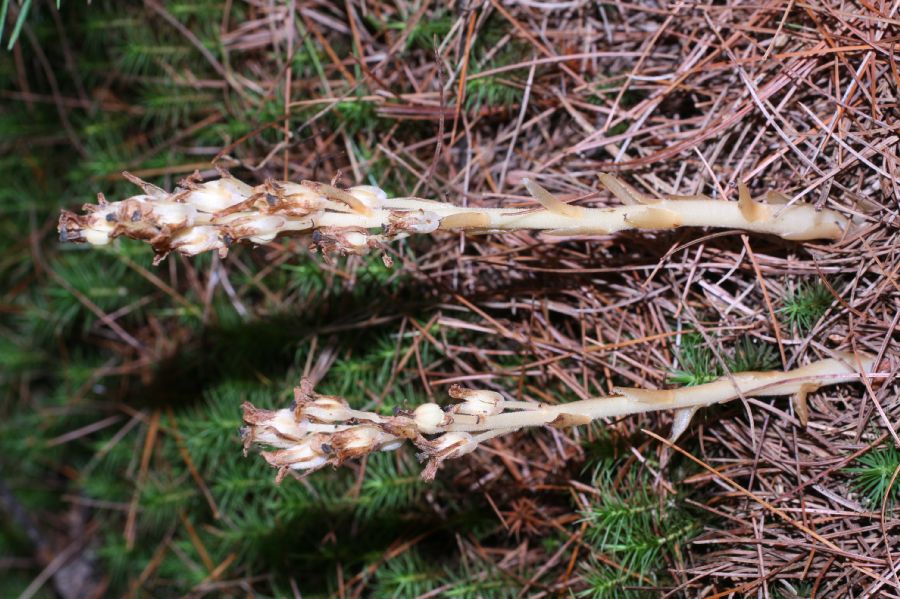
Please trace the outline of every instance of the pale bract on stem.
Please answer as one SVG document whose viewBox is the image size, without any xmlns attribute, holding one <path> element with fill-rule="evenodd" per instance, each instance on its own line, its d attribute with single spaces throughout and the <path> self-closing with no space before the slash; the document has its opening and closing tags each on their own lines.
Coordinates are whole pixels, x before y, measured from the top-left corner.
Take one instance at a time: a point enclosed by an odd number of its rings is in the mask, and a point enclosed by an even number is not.
<svg viewBox="0 0 900 599">
<path fill-rule="evenodd" d="M 610 396 L 553 405 L 505 400 L 503 395 L 494 391 L 465 389 L 454 385 L 448 393 L 457 403 L 444 407 L 428 402 L 409 410 L 400 410 L 391 416 L 354 410 L 341 398 L 316 394 L 306 379 L 295 391 L 294 405 L 289 409 L 263 410 L 245 402 L 242 435 L 245 451 L 254 445 L 267 448 L 261 453 L 268 463 L 278 469 L 277 482 L 290 472 L 311 472 L 328 465 L 339 466 L 349 459 L 361 457 L 375 451 L 391 451 L 408 441 L 418 449 L 420 460 L 426 462 L 421 478 L 431 481 L 444 461 L 468 454 L 490 439 L 522 429 L 547 425 L 560 428 L 589 424 L 595 420 L 653 411 L 675 410 L 671 439 L 677 439 L 689 425 L 691 417 L 700 408 L 742 397 L 792 396 L 796 412 L 804 424 L 807 416 L 806 395 L 823 386 L 858 381 L 861 375 L 855 364 L 860 363 L 865 374 L 874 369 L 874 357 L 862 354 L 857 357 L 839 355 L 787 371 L 741 372 L 706 384 L 670 390 L 654 390 L 620 387 Z"/>
<path fill-rule="evenodd" d="M 300 183 L 269 181 L 253 187 L 224 172 L 219 179 L 203 182 L 197 174 L 186 179 L 171 193 L 125 172 L 125 176 L 144 192 L 121 201 L 109 202 L 100 193 L 97 204 L 84 206 L 82 215 L 63 210 L 58 224 L 61 240 L 102 246 L 121 236 L 150 242 L 160 260 L 173 251 L 189 256 L 215 250 L 224 255 L 234 242 L 268 244 L 281 234 L 311 233 L 313 245 L 324 252 L 363 253 L 410 235 L 431 234 L 440 230 L 460 230 L 472 233 L 530 230 L 556 237 L 605 235 L 629 229 L 653 230 L 683 227 L 710 227 L 736 229 L 774 235 L 790 240 L 839 239 L 850 229 L 850 221 L 837 212 L 802 203 L 784 206 L 785 195 L 771 192 L 760 200 L 752 199 L 746 186 L 740 185 L 738 202 L 711 199 L 705 196 L 677 196 L 649 197 L 611 175 L 601 174 L 598 180 L 625 205 L 614 207 L 593 208 L 566 203 L 530 179 L 523 182 L 538 205 L 524 208 L 469 207 L 414 197 L 389 197 L 381 188 L 365 185 L 343 189 L 331 184 L 304 181 Z"/>
</svg>

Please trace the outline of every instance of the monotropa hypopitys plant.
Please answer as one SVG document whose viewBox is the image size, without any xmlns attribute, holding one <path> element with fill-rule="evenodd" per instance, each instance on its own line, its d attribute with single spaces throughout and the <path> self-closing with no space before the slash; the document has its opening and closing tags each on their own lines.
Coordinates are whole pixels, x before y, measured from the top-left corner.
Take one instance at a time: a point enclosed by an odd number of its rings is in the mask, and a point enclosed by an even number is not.
<svg viewBox="0 0 900 599">
<path fill-rule="evenodd" d="M 220 178 L 203 183 L 197 174 L 182 181 L 172 193 L 125 173 L 125 177 L 140 187 L 144 193 L 110 203 L 100 193 L 97 205 L 84 205 L 82 215 L 63 210 L 58 224 L 61 240 L 103 245 L 120 236 L 150 242 L 160 260 L 173 250 L 189 256 L 216 249 L 223 256 L 234 242 L 265 244 L 285 233 L 312 233 L 312 244 L 325 252 L 361 253 L 413 234 L 429 234 L 439 230 L 463 230 L 474 234 L 530 229 L 552 236 L 585 236 L 609 234 L 628 229 L 650 230 L 683 227 L 711 227 L 739 229 L 775 235 L 789 240 L 838 239 L 849 229 L 850 221 L 837 212 L 801 202 L 785 204 L 785 195 L 771 191 L 762 201 L 752 199 L 746 186 L 740 185 L 738 202 L 715 200 L 705 196 L 648 196 L 610 175 L 600 174 L 600 182 L 626 205 L 609 208 L 589 208 L 565 202 L 527 178 L 524 185 L 540 206 L 523 208 L 469 207 L 414 197 L 389 198 L 381 188 L 364 185 L 345 189 L 332 184 L 304 181 L 300 183 L 268 181 L 254 188 L 223 171 Z"/>
<path fill-rule="evenodd" d="M 561 428 L 588 424 L 598 419 L 662 410 L 676 410 L 671 439 L 676 439 L 684 432 L 697 409 L 737 398 L 792 395 L 798 416 L 806 420 L 806 395 L 826 385 L 856 381 L 874 368 L 874 357 L 864 354 L 854 356 L 845 353 L 785 372 L 773 371 L 737 373 L 706 384 L 671 390 L 652 390 L 620 387 L 610 396 L 553 405 L 523 401 L 510 401 L 496 391 L 466 389 L 453 385 L 448 393 L 457 403 L 444 407 L 427 402 L 409 410 L 400 410 L 390 416 L 352 409 L 344 398 L 316 394 L 307 379 L 296 389 L 293 407 L 277 410 L 263 410 L 245 402 L 242 433 L 245 451 L 252 445 L 267 447 L 261 454 L 269 464 L 278 469 L 277 482 L 290 473 L 310 473 L 327 465 L 338 466 L 347 460 L 364 456 L 372 452 L 395 450 L 408 441 L 418 447 L 420 460 L 426 463 L 421 476 L 426 480 L 432 480 L 444 461 L 468 454 L 489 439 L 525 428 L 546 425 Z"/>
</svg>

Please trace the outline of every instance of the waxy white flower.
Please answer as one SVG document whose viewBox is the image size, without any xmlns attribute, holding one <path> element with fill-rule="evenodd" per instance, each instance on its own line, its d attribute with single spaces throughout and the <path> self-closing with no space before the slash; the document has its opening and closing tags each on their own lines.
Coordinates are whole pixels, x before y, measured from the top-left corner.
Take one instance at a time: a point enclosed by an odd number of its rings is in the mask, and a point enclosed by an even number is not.
<svg viewBox="0 0 900 599">
<path fill-rule="evenodd" d="M 277 184 L 280 196 L 267 189 L 263 193 L 269 208 L 281 207 L 286 213 L 295 214 L 307 214 L 311 212 L 321 210 L 327 202 L 326 197 L 307 186 L 290 182 L 282 182 Z"/>
<path fill-rule="evenodd" d="M 449 391 L 450 396 L 456 399 L 463 399 L 462 403 L 453 406 L 452 411 L 458 414 L 463 414 L 475 416 L 489 416 L 498 414 L 502 412 L 504 400 L 501 394 L 493 391 L 485 390 L 473 390 L 463 388 L 457 385 L 453 385 Z"/>
<path fill-rule="evenodd" d="M 360 232 L 355 231 L 351 231 L 342 236 L 342 240 L 345 242 L 348 249 L 359 250 L 368 249 L 368 236 Z"/>
<path fill-rule="evenodd" d="M 305 417 L 317 422 L 330 423 L 343 422 L 351 418 L 351 412 L 348 404 L 339 398 L 328 396 L 319 396 L 314 400 L 303 403 L 299 408 L 297 412 Z"/>
<path fill-rule="evenodd" d="M 356 186 L 349 188 L 348 192 L 363 204 L 369 208 L 378 208 L 382 206 L 387 199 L 387 193 L 378 187 L 367 185 L 362 186 Z"/>
<path fill-rule="evenodd" d="M 112 235 L 117 222 L 116 208 L 112 205 L 104 205 L 84 216 L 66 215 L 65 223 L 61 220 L 59 229 L 61 241 L 83 241 L 95 245 L 107 245 L 112 239 Z"/>
<path fill-rule="evenodd" d="M 478 445 L 475 441 L 472 435 L 466 432 L 447 432 L 431 442 L 431 455 L 438 456 L 443 459 L 456 458 L 474 451 Z"/>
<path fill-rule="evenodd" d="M 435 231 L 439 228 L 441 221 L 441 217 L 436 212 L 421 210 L 398 212 L 392 214 L 389 230 L 393 232 L 403 232 L 419 234 L 429 234 Z"/>
<path fill-rule="evenodd" d="M 445 426 L 450 423 L 450 418 L 437 403 L 426 403 L 417 407 L 414 411 L 414 421 L 420 432 L 427 434 L 432 434 L 438 432 L 442 426 Z"/>
<path fill-rule="evenodd" d="M 265 426 L 268 430 L 256 435 L 256 441 L 264 443 L 268 435 L 277 436 L 284 440 L 297 441 L 306 435 L 309 429 L 309 423 L 304 420 L 296 420 L 291 410 L 287 409 L 281 409 L 274 412 L 273 418 L 267 422 Z"/>
<path fill-rule="evenodd" d="M 246 401 L 242 406 L 244 414 L 243 418 L 245 425 L 241 432 L 246 448 L 249 444 L 254 443 L 280 448 L 290 447 L 303 439 L 310 431 L 311 426 L 309 422 L 295 419 L 292 410 L 287 409 L 273 410 L 267 410 L 257 409 Z"/>
<path fill-rule="evenodd" d="M 285 217 L 277 216 L 254 215 L 250 216 L 234 215 L 233 218 L 222 218 L 221 222 L 228 225 L 229 235 L 237 239 L 249 239 L 252 243 L 265 244 L 271 242 L 278 233 L 284 228 L 286 221 Z"/>
<path fill-rule="evenodd" d="M 287 448 L 271 452 L 262 452 L 263 457 L 272 465 L 278 467 L 285 467 L 296 470 L 317 469 L 328 463 L 328 458 L 323 450 L 324 435 L 310 435 L 302 441 Z"/>
<path fill-rule="evenodd" d="M 92 228 L 84 228 L 81 232 L 81 236 L 84 241 L 90 244 L 99 246 L 109 244 L 112 239 L 110 235 L 112 231 L 111 227 L 96 228 L 90 227 Z"/>
<path fill-rule="evenodd" d="M 175 202 L 161 201 L 154 201 L 150 206 L 150 210 L 157 225 L 167 225 L 180 227 L 193 227 L 197 215 L 197 210 L 194 206 L 187 204 Z"/>
<path fill-rule="evenodd" d="M 364 425 L 360 425 L 349 428 L 334 435 L 334 446 L 346 450 L 358 451 L 363 450 L 369 451 L 377 445 L 383 434 L 376 426 Z"/>
<path fill-rule="evenodd" d="M 398 438 L 385 432 L 378 425 L 361 424 L 344 429 L 331 435 L 329 445 L 334 454 L 335 463 L 340 464 L 347 459 L 361 457 L 386 446 L 395 444 Z"/>
<path fill-rule="evenodd" d="M 214 249 L 220 249 L 226 247 L 223 241 L 219 236 L 219 228 L 212 226 L 196 226 L 174 236 L 171 244 L 171 248 L 187 255 L 194 255 Z"/>
<path fill-rule="evenodd" d="M 378 451 L 384 451 L 384 452 L 396 450 L 403 446 L 405 440 L 401 438 L 397 438 L 394 440 L 386 443 L 378 447 Z"/>
<path fill-rule="evenodd" d="M 223 178 L 203 183 L 195 186 L 186 197 L 186 201 L 201 212 L 212 213 L 219 212 L 247 199 L 253 192 L 253 188 L 231 177 L 223 177 Z"/>
</svg>

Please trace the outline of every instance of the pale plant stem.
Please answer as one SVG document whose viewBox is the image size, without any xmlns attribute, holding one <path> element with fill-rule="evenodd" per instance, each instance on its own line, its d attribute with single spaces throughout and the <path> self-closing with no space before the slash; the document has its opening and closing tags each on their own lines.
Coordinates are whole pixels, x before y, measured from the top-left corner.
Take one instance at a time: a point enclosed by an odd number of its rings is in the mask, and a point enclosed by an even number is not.
<svg viewBox="0 0 900 599">
<path fill-rule="evenodd" d="M 575 420 L 560 422 L 564 424 L 575 424 L 577 419 L 584 419 L 584 423 L 602 418 L 617 417 L 646 412 L 704 407 L 742 397 L 782 396 L 811 391 L 822 385 L 855 381 L 860 379 L 856 369 L 843 360 L 828 359 L 786 372 L 747 372 L 735 374 L 706 384 L 671 390 L 649 390 L 629 388 L 616 388 L 617 395 L 553 405 L 540 404 L 539 408 L 482 417 L 470 417 L 462 421 L 458 416 L 443 430 L 472 432 L 496 429 L 512 429 L 549 424 L 562 416 L 574 416 Z M 869 359 L 863 363 L 866 369 L 871 368 L 873 360 Z"/>
<path fill-rule="evenodd" d="M 531 229 L 558 235 L 603 235 L 631 229 L 661 229 L 681 227 L 710 227 L 742 229 L 755 232 L 772 234 L 789 239 L 833 238 L 838 230 L 837 221 L 828 214 L 816 211 L 812 206 L 802 205 L 789 209 L 777 219 L 769 217 L 751 221 L 743 215 L 738 203 L 713 200 L 664 200 L 650 206 L 638 205 L 609 208 L 580 208 L 576 214 L 568 215 L 540 209 L 469 208 L 417 199 L 398 198 L 389 201 L 384 209 L 375 210 L 368 216 L 352 213 L 329 212 L 312 219 L 315 227 L 344 227 L 377 228 L 389 223 L 391 214 L 395 210 L 407 211 L 422 210 L 432 212 L 442 219 L 453 217 L 439 229 L 498 231 Z"/>
</svg>

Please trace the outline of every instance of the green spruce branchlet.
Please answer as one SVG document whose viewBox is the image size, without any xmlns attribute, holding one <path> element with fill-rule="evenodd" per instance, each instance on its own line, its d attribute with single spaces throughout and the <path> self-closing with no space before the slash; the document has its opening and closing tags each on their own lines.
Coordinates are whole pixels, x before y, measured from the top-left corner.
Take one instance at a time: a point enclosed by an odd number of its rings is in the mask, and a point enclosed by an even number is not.
<svg viewBox="0 0 900 599">
<path fill-rule="evenodd" d="M 126 173 L 125 177 L 140 187 L 143 193 L 118 202 L 107 202 L 101 193 L 97 205 L 85 205 L 83 215 L 63 211 L 58 224 L 61 240 L 103 245 L 121 236 L 150 242 L 157 254 L 157 262 L 173 251 L 190 256 L 216 249 L 223 256 L 234 242 L 269 243 L 279 234 L 312 233 L 313 244 L 324 252 L 361 253 L 412 234 L 430 234 L 438 230 L 463 230 L 474 234 L 531 229 L 552 236 L 602 235 L 629 229 L 667 229 L 687 226 L 733 228 L 775 235 L 792 240 L 839 239 L 846 233 L 851 223 L 837 212 L 803 203 L 778 206 L 785 198 L 776 192 L 766 195 L 767 202 L 753 200 L 745 186 L 740 186 L 738 202 L 719 201 L 703 196 L 651 198 L 612 176 L 601 173 L 600 181 L 626 205 L 612 208 L 589 208 L 566 203 L 527 178 L 524 185 L 541 207 L 516 209 L 469 207 L 412 197 L 389 198 L 378 186 L 358 186 L 345 189 L 329 184 L 305 181 L 300 183 L 268 181 L 253 188 L 223 171 L 220 179 L 202 182 L 198 174 L 186 179 L 171 193 Z"/>
<path fill-rule="evenodd" d="M 433 479 L 443 461 L 468 454 L 489 439 L 525 428 L 546 425 L 561 428 L 586 424 L 601 418 L 611 418 L 650 411 L 675 410 L 672 439 L 684 433 L 697 409 L 743 397 L 793 395 L 798 413 L 806 414 L 806 395 L 824 385 L 856 381 L 859 377 L 854 356 L 837 356 L 812 363 L 787 372 L 773 371 L 739 373 L 704 384 L 672 390 L 651 390 L 632 388 L 617 388 L 612 396 L 554 405 L 508 400 L 495 391 L 464 389 L 454 384 L 448 392 L 458 403 L 446 408 L 430 402 L 389 417 L 352 409 L 343 398 L 316 394 L 306 380 L 296 390 L 292 409 L 261 410 L 248 403 L 243 404 L 245 426 L 242 430 L 245 452 L 253 444 L 275 449 L 261 454 L 278 471 L 277 482 L 292 471 L 315 471 L 327 465 L 339 466 L 347 460 L 364 456 L 372 452 L 395 450 L 409 440 L 419 449 L 420 460 L 427 462 L 421 476 L 426 480 Z M 873 356 L 859 355 L 864 371 L 870 372 L 875 364 Z"/>
</svg>

